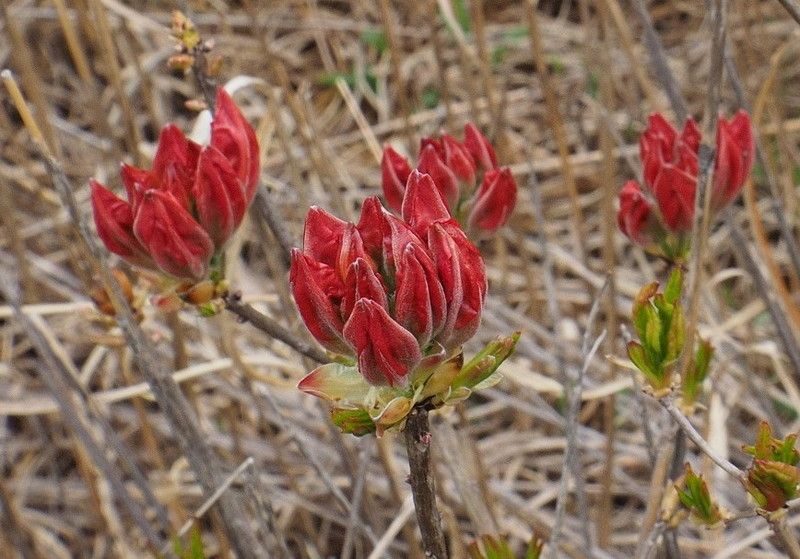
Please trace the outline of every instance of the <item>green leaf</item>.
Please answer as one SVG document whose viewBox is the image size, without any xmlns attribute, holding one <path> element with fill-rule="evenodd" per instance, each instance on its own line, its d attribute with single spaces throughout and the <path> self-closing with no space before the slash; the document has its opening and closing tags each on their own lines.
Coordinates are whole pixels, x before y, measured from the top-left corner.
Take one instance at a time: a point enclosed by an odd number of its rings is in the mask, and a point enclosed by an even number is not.
<svg viewBox="0 0 800 559">
<path fill-rule="evenodd" d="M 629 358 L 633 363 L 648 379 L 653 385 L 661 385 L 661 377 L 651 364 L 642 345 L 635 341 L 628 342 L 627 350 Z"/>
<path fill-rule="evenodd" d="M 520 331 L 509 336 L 496 338 L 490 342 L 464 366 L 452 382 L 451 387 L 455 389 L 464 386 L 472 388 L 492 375 L 502 363 L 506 359 L 512 354 L 520 337 Z"/>
<path fill-rule="evenodd" d="M 376 427 L 372 419 L 367 411 L 363 409 L 331 409 L 331 418 L 334 424 L 341 429 L 344 433 L 348 433 L 359 437 L 376 431 Z"/>
<path fill-rule="evenodd" d="M 319 367 L 304 377 L 298 384 L 298 388 L 302 391 L 327 400 L 334 404 L 338 404 L 342 407 L 354 406 L 363 402 L 369 392 L 371 387 L 364 379 L 358 371 L 357 367 L 345 365 L 340 363 L 330 363 Z"/>
<path fill-rule="evenodd" d="M 535 536 L 531 538 L 526 551 L 525 559 L 540 559 L 544 544 L 544 540 L 543 540 Z"/>
<path fill-rule="evenodd" d="M 421 98 L 423 106 L 427 109 L 432 109 L 438 106 L 440 99 L 440 93 L 434 89 L 428 88 L 422 92 Z"/>
<path fill-rule="evenodd" d="M 683 350 L 685 339 L 685 327 L 682 309 L 680 305 L 675 305 L 669 324 L 665 346 L 664 361 L 665 366 L 674 362 L 681 354 Z"/>
<path fill-rule="evenodd" d="M 668 303 L 675 304 L 680 298 L 683 281 L 683 273 L 680 267 L 676 266 L 673 269 L 664 290 L 664 296 Z"/>
</svg>

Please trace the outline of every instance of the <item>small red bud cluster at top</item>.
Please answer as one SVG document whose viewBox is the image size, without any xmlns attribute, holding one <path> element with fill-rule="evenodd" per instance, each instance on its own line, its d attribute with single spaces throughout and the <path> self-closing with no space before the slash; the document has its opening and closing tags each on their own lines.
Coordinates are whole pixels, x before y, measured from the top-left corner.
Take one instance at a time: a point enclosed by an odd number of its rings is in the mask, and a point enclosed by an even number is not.
<svg viewBox="0 0 800 559">
<path fill-rule="evenodd" d="M 93 213 L 99 236 L 109 250 L 132 264 L 166 273 L 177 278 L 195 281 L 204 279 L 208 274 L 212 258 L 223 246 L 240 224 L 254 196 L 260 168 L 259 150 L 254 130 L 241 113 L 228 93 L 219 88 L 216 98 L 216 109 L 211 126 L 210 145 L 202 146 L 188 139 L 178 127 L 169 124 L 162 130 L 151 171 L 122 164 L 121 175 L 127 195 L 127 201 L 118 197 L 97 181 L 91 181 Z"/>
<path fill-rule="evenodd" d="M 695 121 L 689 117 L 680 133 L 660 114 L 652 114 L 648 120 L 648 126 L 640 140 L 640 154 L 644 171 L 645 190 L 634 180 L 628 181 L 620 191 L 619 229 L 633 241 L 647 248 L 659 250 L 667 256 L 682 257 L 688 248 L 687 234 L 692 228 L 698 171 L 698 155 L 701 139 L 701 133 Z M 715 213 L 734 200 L 741 190 L 751 170 L 754 156 L 754 143 L 750 118 L 746 112 L 740 111 L 729 120 L 720 117 L 717 124 L 716 153 L 710 197 L 711 208 Z"/>
<path fill-rule="evenodd" d="M 424 138 L 421 142 L 417 170 L 430 176 L 451 217 L 460 223 L 469 234 L 492 233 L 506 222 L 516 202 L 517 186 L 509 168 L 498 168 L 495 151 L 487 139 L 473 123 L 467 123 L 464 130 L 464 141 L 460 142 L 448 134 L 442 134 L 440 138 Z M 410 162 L 390 146 L 385 146 L 382 160 L 382 186 L 388 207 L 400 214 L 404 205 L 412 170 Z"/>
</svg>

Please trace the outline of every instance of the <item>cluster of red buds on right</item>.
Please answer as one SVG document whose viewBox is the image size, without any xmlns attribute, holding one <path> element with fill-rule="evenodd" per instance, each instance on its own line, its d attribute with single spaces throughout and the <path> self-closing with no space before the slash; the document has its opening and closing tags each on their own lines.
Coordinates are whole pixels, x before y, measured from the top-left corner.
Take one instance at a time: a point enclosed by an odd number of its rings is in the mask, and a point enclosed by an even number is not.
<svg viewBox="0 0 800 559">
<path fill-rule="evenodd" d="M 698 170 L 698 153 L 701 140 L 700 130 L 692 118 L 687 119 L 681 134 L 659 113 L 649 116 L 648 125 L 640 140 L 640 155 L 644 169 L 645 190 L 634 180 L 628 181 L 621 190 L 618 223 L 620 230 L 632 240 L 645 248 L 674 260 L 683 260 L 690 247 L 689 235 L 693 221 Z M 717 125 L 716 148 L 710 203 L 712 211 L 717 212 L 734 200 L 741 190 L 751 170 L 754 157 L 753 135 L 749 116 L 745 111 L 740 111 L 729 120 L 720 117 Z"/>
<path fill-rule="evenodd" d="M 517 187 L 514 177 L 508 168 L 499 168 L 494 148 L 473 123 L 466 123 L 464 130 L 464 141 L 460 142 L 448 134 L 442 134 L 440 138 L 422 138 L 418 159 L 417 170 L 430 176 L 451 217 L 459 223 L 470 236 L 493 233 L 507 221 L 516 203 Z M 388 206 L 397 213 L 402 213 L 412 168 L 408 160 L 390 146 L 385 146 L 382 160 L 382 187 Z"/>
</svg>

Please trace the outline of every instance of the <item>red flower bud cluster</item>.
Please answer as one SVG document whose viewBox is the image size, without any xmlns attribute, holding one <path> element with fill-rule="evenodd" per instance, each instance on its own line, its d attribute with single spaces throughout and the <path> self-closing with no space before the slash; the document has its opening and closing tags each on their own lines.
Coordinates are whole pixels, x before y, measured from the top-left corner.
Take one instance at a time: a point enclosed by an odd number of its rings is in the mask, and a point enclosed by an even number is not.
<svg viewBox="0 0 800 559">
<path fill-rule="evenodd" d="M 506 222 L 516 202 L 517 186 L 509 168 L 498 169 L 495 151 L 485 136 L 471 123 L 467 123 L 464 132 L 464 142 L 460 142 L 447 133 L 438 138 L 422 138 L 418 159 L 417 170 L 430 176 L 451 217 L 463 225 L 466 230 L 492 233 Z M 412 167 L 408 160 L 391 147 L 385 146 L 382 160 L 382 186 L 387 205 L 396 212 L 400 213 L 405 204 Z"/>
<path fill-rule="evenodd" d="M 93 213 L 99 236 L 108 249 L 132 264 L 161 271 L 178 278 L 201 281 L 207 274 L 212 257 L 218 252 L 240 224 L 254 196 L 260 168 L 258 145 L 254 131 L 226 92 L 219 88 L 216 100 L 216 110 L 212 124 L 210 144 L 204 147 L 190 140 L 175 125 L 168 125 L 162 130 L 151 171 L 123 164 L 120 174 L 127 193 L 127 201 L 118 197 L 97 181 L 91 181 Z"/>
<path fill-rule="evenodd" d="M 648 126 L 640 140 L 640 155 L 644 170 L 645 191 L 636 181 L 627 181 L 620 194 L 620 209 L 618 215 L 619 229 L 635 242 L 646 247 L 660 245 L 670 236 L 681 235 L 691 230 L 694 214 L 694 205 L 698 171 L 698 155 L 701 139 L 701 132 L 693 119 L 689 118 L 680 134 L 661 114 L 652 114 L 648 120 Z M 712 189 L 710 194 L 712 211 L 717 211 L 733 201 L 743 187 L 752 167 L 754 155 L 753 135 L 749 115 L 740 110 L 729 121 L 722 117 L 718 119 Z"/>
<path fill-rule="evenodd" d="M 360 373 L 371 385 L 406 386 L 410 375 L 425 359 L 433 355 L 448 355 L 477 331 L 487 288 L 486 276 L 482 256 L 450 215 L 431 177 L 414 171 L 409 173 L 400 219 L 384 209 L 376 196 L 365 199 L 358 224 L 347 223 L 316 207 L 312 207 L 306 219 L 303 249 L 293 251 L 290 275 L 292 290 L 302 318 L 313 336 L 330 352 L 355 358 Z"/>
</svg>

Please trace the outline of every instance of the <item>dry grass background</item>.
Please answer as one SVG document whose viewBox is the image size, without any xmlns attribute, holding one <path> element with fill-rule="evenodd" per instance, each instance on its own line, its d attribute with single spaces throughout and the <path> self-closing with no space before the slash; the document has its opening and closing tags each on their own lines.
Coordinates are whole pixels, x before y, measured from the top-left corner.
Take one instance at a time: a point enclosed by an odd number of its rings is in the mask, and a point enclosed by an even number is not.
<svg viewBox="0 0 800 559">
<path fill-rule="evenodd" d="M 520 185 L 519 203 L 510 223 L 481 247 L 487 259 L 491 290 L 480 332 L 468 350 L 500 333 L 523 331 L 517 354 L 503 366 L 505 381 L 434 421 L 434 451 L 444 520 L 454 557 L 464 557 L 465 547 L 477 534 L 502 533 L 517 550 L 534 533 L 548 540 L 558 525 L 560 554 L 569 557 L 634 557 L 665 527 L 655 521 L 673 454 L 674 430 L 663 410 L 639 390 L 629 372 L 604 356 L 624 356 L 622 331 L 637 287 L 664 274 L 665 264 L 639 251 L 615 230 L 614 199 L 623 181 L 638 174 L 637 139 L 649 112 L 670 107 L 650 62 L 632 0 L 541 0 L 534 12 L 527 1 L 242 1 L 7 0 L 0 15 L 0 67 L 12 68 L 87 217 L 90 176 L 117 187 L 119 160 L 147 164 L 160 126 L 173 120 L 188 130 L 195 116 L 183 103 L 199 95 L 192 80 L 168 70 L 170 9 L 185 9 L 224 60 L 221 78 L 254 77 L 235 96 L 258 132 L 268 196 L 293 240 L 299 238 L 306 207 L 315 203 L 351 219 L 364 196 L 379 193 L 379 146 L 388 141 L 410 154 L 420 137 L 444 128 L 458 135 L 465 120 L 474 120 L 498 143 L 501 162 L 511 166 Z M 124 505 L 126 499 L 139 503 L 150 526 L 163 541 L 175 533 L 205 500 L 168 423 L 150 396 L 120 330 L 95 310 L 86 293 L 95 273 L 77 248 L 77 236 L 18 114 L 4 93 L 0 107 L 1 264 L 6 288 L 19 278 L 25 321 L 5 299 L 0 315 L 0 557 L 141 557 L 154 551 Z M 247 520 L 271 520 L 295 557 L 420 557 L 402 444 L 393 436 L 359 439 L 339 434 L 327 419 L 326 406 L 294 389 L 296 381 L 314 364 L 226 312 L 206 320 L 190 309 L 169 320 L 146 305 L 142 327 L 174 374 L 198 415 L 201 429 L 230 472 L 243 463 L 229 490 L 251 483 L 263 496 L 266 506 Z M 701 333 L 714 341 L 718 351 L 702 409 L 691 418 L 717 451 L 742 467 L 749 461 L 739 448 L 753 439 L 758 419 L 765 418 L 783 435 L 800 427 L 800 371 L 786 351 L 796 351 L 798 274 L 789 255 L 796 233 L 800 114 L 797 59 L 800 28 L 775 0 L 731 0 L 727 25 L 731 61 L 741 77 L 745 102 L 761 101 L 758 127 L 768 164 L 755 169 L 750 207 L 741 203 L 710 234 L 699 311 Z M 302 337 L 307 336 L 287 292 L 285 263 L 259 212 L 254 210 L 229 251 L 229 278 L 248 300 Z M 648 9 L 691 113 L 704 118 L 711 31 L 706 1 L 651 2 Z M 666 535 L 684 557 L 781 557 L 764 519 L 747 517 L 710 532 L 685 523 Z M 72 379 L 63 392 L 124 483 L 122 497 L 57 403 L 47 376 Z M 722 505 L 733 511 L 751 510 L 743 491 L 689 443 L 685 458 L 706 475 Z M 199 518 L 208 557 L 232 556 L 214 509 Z M 771 298 L 787 318 L 791 343 L 785 346 L 764 303 Z M 570 461 L 565 461 L 570 398 L 581 397 Z M 728 113 L 740 105 L 727 78 L 721 105 Z M 607 278 L 611 278 L 592 325 L 586 319 Z M 606 330 L 599 354 L 588 360 L 586 348 Z M 746 256 L 755 253 L 762 289 Z M 108 432 L 115 433 L 125 452 L 108 444 Z"/>
</svg>

